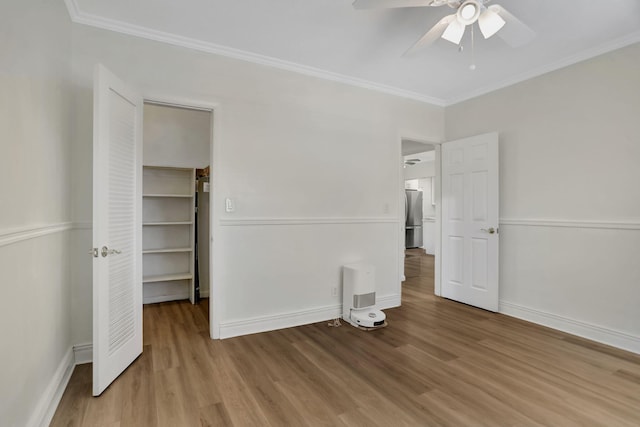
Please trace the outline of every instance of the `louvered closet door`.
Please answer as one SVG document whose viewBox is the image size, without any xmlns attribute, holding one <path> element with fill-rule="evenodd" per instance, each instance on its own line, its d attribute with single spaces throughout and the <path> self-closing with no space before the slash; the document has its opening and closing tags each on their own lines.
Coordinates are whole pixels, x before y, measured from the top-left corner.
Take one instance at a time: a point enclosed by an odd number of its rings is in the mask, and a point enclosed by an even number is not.
<svg viewBox="0 0 640 427">
<path fill-rule="evenodd" d="M 93 244 L 95 249 L 93 262 L 93 396 L 100 395 L 142 352 L 141 198 L 142 162 L 142 98 L 130 89 L 105 68 L 97 65 L 94 76 L 93 211 Z"/>
</svg>

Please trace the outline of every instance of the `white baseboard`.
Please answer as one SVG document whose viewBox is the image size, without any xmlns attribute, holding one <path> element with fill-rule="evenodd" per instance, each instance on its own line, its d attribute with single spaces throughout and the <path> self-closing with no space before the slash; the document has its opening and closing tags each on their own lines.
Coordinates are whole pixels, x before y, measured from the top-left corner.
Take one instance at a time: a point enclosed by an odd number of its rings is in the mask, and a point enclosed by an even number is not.
<svg viewBox="0 0 640 427">
<path fill-rule="evenodd" d="M 220 328 L 220 339 L 281 329 L 325 321 L 341 317 L 342 315 L 342 304 L 322 307 L 275 315 L 262 316 L 249 319 L 221 323 Z M 376 303 L 377 307 L 381 309 L 386 309 L 400 306 L 401 302 L 401 295 L 390 295 L 377 298 Z"/>
<path fill-rule="evenodd" d="M 269 331 L 308 324 L 337 318 L 341 316 L 341 305 L 335 305 L 275 315 L 262 316 L 238 321 L 224 322 L 220 324 L 220 339 Z"/>
<path fill-rule="evenodd" d="M 92 343 L 86 344 L 79 344 L 73 346 L 73 351 L 74 355 L 75 365 L 85 364 L 88 363 L 92 363 L 93 358 L 92 349 Z"/>
<path fill-rule="evenodd" d="M 401 306 L 401 295 L 398 294 L 394 295 L 389 295 L 376 298 L 376 305 L 380 310 L 388 309 Z"/>
<path fill-rule="evenodd" d="M 608 345 L 635 353 L 640 354 L 640 337 L 610 329 L 561 316 L 554 314 L 545 312 L 504 301 L 500 301 L 500 305 L 499 312 L 503 314 L 545 326 Z"/>
<path fill-rule="evenodd" d="M 210 294 L 209 290 L 201 290 L 200 293 L 201 298 L 209 298 Z"/>
<path fill-rule="evenodd" d="M 65 354 L 49 383 L 47 387 L 41 396 L 26 426 L 33 427 L 48 426 L 53 417 L 71 376 L 75 365 L 73 355 L 72 349 L 70 348 Z"/>
</svg>

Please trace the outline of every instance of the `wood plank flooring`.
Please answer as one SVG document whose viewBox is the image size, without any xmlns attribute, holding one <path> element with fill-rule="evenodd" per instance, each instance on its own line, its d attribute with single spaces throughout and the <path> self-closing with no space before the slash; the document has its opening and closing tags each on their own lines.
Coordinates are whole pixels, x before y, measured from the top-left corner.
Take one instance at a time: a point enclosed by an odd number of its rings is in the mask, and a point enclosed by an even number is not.
<svg viewBox="0 0 640 427">
<path fill-rule="evenodd" d="M 367 333 L 348 326 L 328 327 L 326 322 L 295 328 L 218 341 L 208 339 L 207 303 L 195 307 L 186 302 L 156 304 L 144 307 L 144 353 L 98 398 L 91 397 L 91 364 L 76 367 L 51 426 L 504 426 L 640 426 L 640 356 L 504 316 L 433 297 L 433 258 L 413 249 L 407 253 L 402 307 L 386 311 L 389 327 Z"/>
</svg>

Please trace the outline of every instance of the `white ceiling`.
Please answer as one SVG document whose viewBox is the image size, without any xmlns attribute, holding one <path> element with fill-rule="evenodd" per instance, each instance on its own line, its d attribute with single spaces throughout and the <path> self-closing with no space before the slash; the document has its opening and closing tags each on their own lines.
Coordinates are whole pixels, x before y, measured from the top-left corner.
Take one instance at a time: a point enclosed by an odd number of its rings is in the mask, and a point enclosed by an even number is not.
<svg viewBox="0 0 640 427">
<path fill-rule="evenodd" d="M 435 159 L 435 151 L 431 150 L 431 151 L 422 152 L 404 156 L 403 157 L 404 160 L 418 160 L 419 162 L 434 161 Z"/>
<path fill-rule="evenodd" d="M 422 153 L 435 150 L 435 148 L 432 144 L 410 140 L 408 139 L 402 139 L 401 144 L 401 150 L 403 156 L 414 155 L 412 154 Z"/>
<path fill-rule="evenodd" d="M 577 0 L 495 0 L 535 31 L 538 36 L 526 46 L 513 49 L 496 36 L 486 40 L 477 37 L 475 52 L 476 71 L 469 70 L 471 48 L 459 53 L 455 45 L 440 39 L 428 48 L 411 57 L 401 56 L 424 32 L 452 10 L 446 6 L 379 10 L 354 10 L 350 0 L 66 0 L 73 21 L 297 71 L 442 105 L 451 104 L 635 42 L 640 42 L 640 0 L 581 1 Z"/>
</svg>

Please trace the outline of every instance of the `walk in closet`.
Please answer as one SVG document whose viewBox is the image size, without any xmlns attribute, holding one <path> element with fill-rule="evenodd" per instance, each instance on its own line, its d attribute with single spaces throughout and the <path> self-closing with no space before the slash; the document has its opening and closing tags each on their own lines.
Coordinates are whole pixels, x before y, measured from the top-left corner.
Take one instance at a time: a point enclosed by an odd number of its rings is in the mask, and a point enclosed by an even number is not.
<svg viewBox="0 0 640 427">
<path fill-rule="evenodd" d="M 199 296 L 208 296 L 209 253 L 208 248 L 210 238 L 208 234 L 209 212 L 208 208 L 209 186 L 208 168 L 210 159 L 211 135 L 211 112 L 147 103 L 144 110 L 143 181 L 143 228 L 142 232 L 143 260 L 143 302 L 146 304 L 186 299 L 197 302 Z M 199 193 L 200 204 L 205 204 L 198 217 L 196 205 Z M 199 253 L 197 247 L 198 238 L 202 240 Z M 200 224 L 201 231 L 196 233 L 197 223 Z"/>
</svg>

